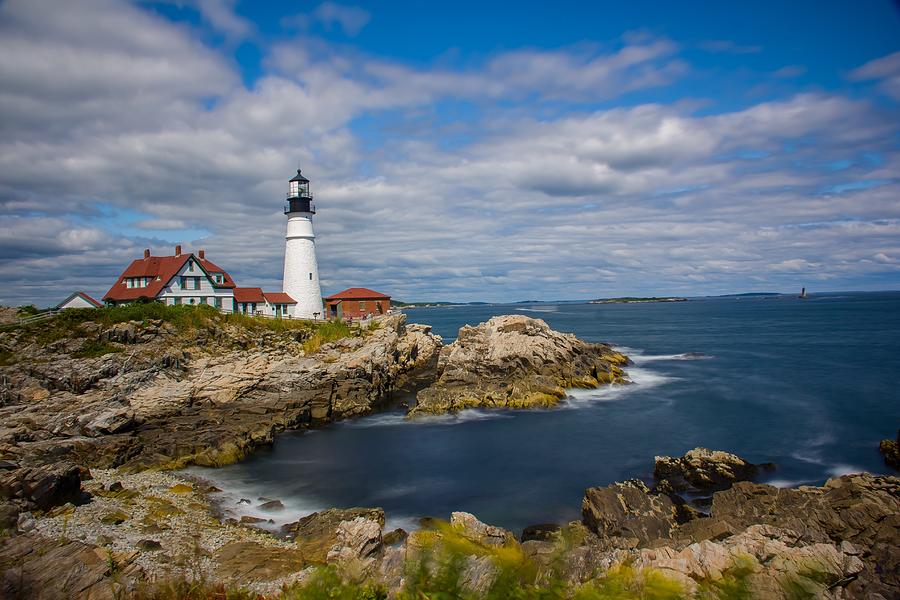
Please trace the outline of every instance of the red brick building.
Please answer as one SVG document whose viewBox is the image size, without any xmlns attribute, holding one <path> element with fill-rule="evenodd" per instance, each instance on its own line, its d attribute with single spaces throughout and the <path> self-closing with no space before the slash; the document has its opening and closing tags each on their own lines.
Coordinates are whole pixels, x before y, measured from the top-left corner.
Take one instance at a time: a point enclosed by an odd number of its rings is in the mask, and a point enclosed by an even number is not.
<svg viewBox="0 0 900 600">
<path fill-rule="evenodd" d="M 325 298 L 329 318 L 356 319 L 363 318 L 368 316 L 385 314 L 390 310 L 391 304 L 390 296 L 365 288 L 353 287 Z"/>
</svg>

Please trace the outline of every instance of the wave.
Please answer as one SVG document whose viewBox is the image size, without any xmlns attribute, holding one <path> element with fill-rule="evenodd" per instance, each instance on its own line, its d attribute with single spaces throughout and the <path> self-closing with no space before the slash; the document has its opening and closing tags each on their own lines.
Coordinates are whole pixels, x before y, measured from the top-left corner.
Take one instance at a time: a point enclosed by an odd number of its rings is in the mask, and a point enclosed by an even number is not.
<svg viewBox="0 0 900 600">
<path fill-rule="evenodd" d="M 221 476 L 216 470 L 202 467 L 190 467 L 184 472 L 210 482 L 222 491 L 210 494 L 210 498 L 221 512 L 223 519 L 231 518 L 239 520 L 245 516 L 264 520 L 252 525 L 271 531 L 279 531 L 282 526 L 312 513 L 326 509 L 327 507 L 311 500 L 297 497 L 288 497 L 268 496 L 262 486 L 233 478 Z M 284 507 L 277 510 L 266 510 L 260 507 L 269 500 L 280 500 Z"/>
<path fill-rule="evenodd" d="M 623 346 L 613 346 L 613 349 L 628 356 L 635 364 L 641 364 L 649 362 L 666 361 L 676 361 L 705 360 L 715 358 L 711 355 L 700 352 L 689 352 L 673 354 L 665 354 L 653 355 L 645 354 L 644 350 Z"/>
<path fill-rule="evenodd" d="M 605 385 L 595 389 L 572 389 L 567 391 L 568 395 L 566 401 L 570 407 L 575 408 L 599 401 L 604 402 L 619 400 L 632 393 L 642 391 L 674 381 L 679 380 L 680 378 L 639 367 L 628 367 L 626 372 L 632 384 L 615 384 Z"/>
<path fill-rule="evenodd" d="M 545 313 L 554 313 L 559 312 L 558 307 L 554 306 L 550 306 L 546 307 L 522 308 L 515 308 L 516 311 L 526 312 Z"/>
<path fill-rule="evenodd" d="M 865 472 L 865 469 L 851 465 L 839 463 L 831 466 L 826 470 L 831 477 L 839 477 L 845 475 Z"/>
<path fill-rule="evenodd" d="M 407 419 L 405 413 L 392 413 L 376 415 L 339 423 L 338 426 L 353 428 L 363 428 L 401 426 L 454 425 L 468 422 L 499 419 L 505 419 L 513 417 L 502 409 L 489 410 L 485 409 L 467 409 L 458 412 L 440 415 L 419 415 Z"/>
</svg>

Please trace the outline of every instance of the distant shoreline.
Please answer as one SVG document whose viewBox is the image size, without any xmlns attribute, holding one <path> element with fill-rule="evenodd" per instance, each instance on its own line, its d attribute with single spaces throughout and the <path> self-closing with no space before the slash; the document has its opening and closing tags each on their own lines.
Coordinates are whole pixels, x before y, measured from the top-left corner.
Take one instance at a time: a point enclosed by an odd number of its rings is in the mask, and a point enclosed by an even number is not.
<svg viewBox="0 0 900 600">
<path fill-rule="evenodd" d="M 588 301 L 588 304 L 619 304 L 642 303 L 675 302 L 685 302 L 689 299 L 682 297 L 622 297 L 618 298 L 596 299 Z"/>
</svg>

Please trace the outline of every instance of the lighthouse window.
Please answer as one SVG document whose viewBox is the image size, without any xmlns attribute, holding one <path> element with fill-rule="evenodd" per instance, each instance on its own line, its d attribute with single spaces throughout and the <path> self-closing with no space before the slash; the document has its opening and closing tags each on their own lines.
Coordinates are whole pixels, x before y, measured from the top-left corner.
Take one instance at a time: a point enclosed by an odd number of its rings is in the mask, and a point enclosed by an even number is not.
<svg viewBox="0 0 900 600">
<path fill-rule="evenodd" d="M 311 273 L 309 273 L 309 280 L 312 280 L 313 276 L 313 274 Z"/>
</svg>

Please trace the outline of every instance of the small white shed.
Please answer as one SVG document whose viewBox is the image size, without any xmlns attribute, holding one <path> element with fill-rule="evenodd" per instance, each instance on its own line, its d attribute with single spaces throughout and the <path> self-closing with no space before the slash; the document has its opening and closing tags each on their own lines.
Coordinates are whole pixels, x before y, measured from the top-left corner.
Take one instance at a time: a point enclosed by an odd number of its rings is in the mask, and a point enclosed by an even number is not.
<svg viewBox="0 0 900 600">
<path fill-rule="evenodd" d="M 73 308 L 100 308 L 104 305 L 83 292 L 77 291 L 71 294 L 68 298 L 55 307 L 59 310 Z"/>
</svg>

